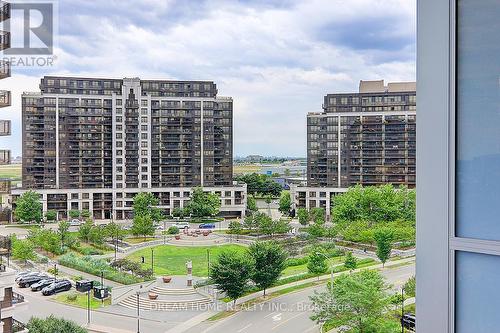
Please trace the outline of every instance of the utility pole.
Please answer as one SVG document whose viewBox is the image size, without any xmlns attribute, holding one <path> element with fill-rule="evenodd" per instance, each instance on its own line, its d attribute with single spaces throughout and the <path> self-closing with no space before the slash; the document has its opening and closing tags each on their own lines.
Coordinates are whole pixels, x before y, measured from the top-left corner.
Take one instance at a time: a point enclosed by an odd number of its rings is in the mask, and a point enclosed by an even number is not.
<svg viewBox="0 0 500 333">
<path fill-rule="evenodd" d="M 210 276 L 210 249 L 207 249 L 207 275 Z"/>
<path fill-rule="evenodd" d="M 89 326 L 90 322 L 90 288 L 87 292 L 87 323 Z"/>
<path fill-rule="evenodd" d="M 139 297 L 139 293 L 137 290 L 136 294 L 137 306 L 137 333 L 140 333 L 140 308 Z"/>
</svg>

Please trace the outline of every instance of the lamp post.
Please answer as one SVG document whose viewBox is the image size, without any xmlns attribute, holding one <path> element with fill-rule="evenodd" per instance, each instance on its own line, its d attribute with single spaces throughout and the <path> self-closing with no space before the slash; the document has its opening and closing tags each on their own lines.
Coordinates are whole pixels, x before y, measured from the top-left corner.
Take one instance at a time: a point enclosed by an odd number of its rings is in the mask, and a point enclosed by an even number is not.
<svg viewBox="0 0 500 333">
<path fill-rule="evenodd" d="M 87 292 L 87 323 L 89 326 L 90 322 L 90 288 Z"/>
<path fill-rule="evenodd" d="M 207 275 L 210 276 L 210 249 L 207 249 Z"/>
<path fill-rule="evenodd" d="M 163 223 L 163 231 L 162 229 L 163 237 L 163 243 L 165 246 L 166 242 L 166 231 L 167 233 L 166 226 L 166 221 L 164 218 Z"/>
<path fill-rule="evenodd" d="M 154 276 L 154 250 L 155 249 L 151 248 L 151 267 L 152 273 Z"/>
<path fill-rule="evenodd" d="M 404 313 L 404 285 L 401 289 L 401 321 L 401 332 L 404 333 L 404 325 L 403 321 Z"/>
<path fill-rule="evenodd" d="M 139 295 L 139 291 L 136 292 L 137 308 L 137 333 L 140 333 L 140 310 Z"/>
</svg>

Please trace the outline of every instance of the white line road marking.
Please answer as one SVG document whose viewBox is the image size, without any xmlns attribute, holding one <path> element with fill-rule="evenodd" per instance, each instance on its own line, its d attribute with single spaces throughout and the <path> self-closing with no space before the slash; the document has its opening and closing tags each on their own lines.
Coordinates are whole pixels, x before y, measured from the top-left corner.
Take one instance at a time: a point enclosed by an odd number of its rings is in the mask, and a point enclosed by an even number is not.
<svg viewBox="0 0 500 333">
<path fill-rule="evenodd" d="M 285 320 L 280 323 L 272 328 L 271 330 L 273 330 L 283 325 L 289 321 L 305 314 L 309 314 L 307 312 L 304 312 L 300 313 Z"/>
<path fill-rule="evenodd" d="M 264 318 L 266 318 L 276 313 L 276 310 L 275 312 L 271 312 L 271 313 L 263 317 Z"/>
<path fill-rule="evenodd" d="M 282 317 L 282 313 L 278 313 L 278 314 L 272 317 L 273 321 L 281 321 Z"/>
<path fill-rule="evenodd" d="M 251 326 L 252 326 L 252 323 L 249 324 L 237 331 L 239 333 L 245 330 Z"/>
</svg>

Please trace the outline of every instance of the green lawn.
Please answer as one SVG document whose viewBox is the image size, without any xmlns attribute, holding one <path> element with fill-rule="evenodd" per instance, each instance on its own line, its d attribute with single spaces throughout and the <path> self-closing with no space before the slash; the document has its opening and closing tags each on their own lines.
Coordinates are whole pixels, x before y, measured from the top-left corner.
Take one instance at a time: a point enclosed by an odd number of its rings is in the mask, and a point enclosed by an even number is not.
<svg viewBox="0 0 500 333">
<path fill-rule="evenodd" d="M 208 275 L 207 260 L 207 249 L 210 249 L 210 261 L 213 262 L 216 258 L 218 254 L 225 250 L 232 250 L 242 252 L 246 250 L 245 247 L 237 245 L 226 245 L 206 247 L 179 247 L 167 245 L 162 245 L 154 247 L 154 271 L 155 275 L 184 275 L 187 273 L 185 265 L 190 259 L 193 263 L 193 276 L 204 277 Z M 144 268 L 151 268 L 151 248 L 146 248 L 133 253 L 126 258 L 137 262 L 141 262 L 141 257 L 144 256 L 145 260 Z"/>
<path fill-rule="evenodd" d="M 125 238 L 124 241 L 131 244 L 137 244 L 145 242 L 152 241 L 156 239 L 155 237 L 145 237 L 147 238 L 141 237 L 128 237 L 130 238 Z"/>
<path fill-rule="evenodd" d="M 299 274 L 308 273 L 307 264 L 301 264 L 303 265 L 292 266 L 286 267 L 282 274 L 283 277 L 291 276 Z M 333 265 L 337 265 L 343 263 L 344 259 L 344 255 L 340 257 L 336 257 L 328 259 L 328 267 L 333 264 Z"/>
<path fill-rule="evenodd" d="M 21 164 L 14 164 L 10 165 L 1 165 L 0 168 L 0 178 L 8 178 L 12 180 L 12 184 L 15 185 L 21 182 L 22 174 L 22 168 Z"/>
<path fill-rule="evenodd" d="M 65 293 L 57 295 L 54 299 L 55 301 L 66 304 L 82 308 L 87 308 L 87 303 L 88 301 L 86 293 L 71 292 L 69 293 Z M 90 304 L 91 309 L 95 309 L 100 308 L 102 304 L 101 300 L 95 299 L 91 291 Z M 76 293 L 77 297 L 75 301 L 68 299 L 68 295 L 73 295 Z M 109 298 L 104 301 L 104 306 L 111 305 L 111 299 Z"/>
</svg>

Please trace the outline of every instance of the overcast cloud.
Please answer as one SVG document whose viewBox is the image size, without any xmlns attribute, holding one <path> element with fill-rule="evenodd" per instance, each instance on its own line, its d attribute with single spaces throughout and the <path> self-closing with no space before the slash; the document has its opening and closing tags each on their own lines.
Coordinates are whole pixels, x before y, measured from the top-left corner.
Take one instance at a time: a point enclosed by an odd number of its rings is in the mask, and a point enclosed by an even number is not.
<svg viewBox="0 0 500 333">
<path fill-rule="evenodd" d="M 356 91 L 360 80 L 384 79 L 388 81 L 415 80 L 415 26 L 416 16 L 414 0 L 277 0 L 273 1 L 257 0 L 223 1 L 161 0 L 60 0 L 59 5 L 59 39 L 57 51 L 58 69 L 13 71 L 13 77 L 0 82 L 0 88 L 13 90 L 13 107 L 2 110 L 2 117 L 13 119 L 13 137 L 0 139 L 1 145 L 12 148 L 14 156 L 21 153 L 21 120 L 20 95 L 22 91 L 36 91 L 41 76 L 59 74 L 121 78 L 135 76 L 146 78 L 209 80 L 216 82 L 220 95 L 234 97 L 234 154 L 240 156 L 255 154 L 285 156 L 306 156 L 306 140 L 305 119 L 307 112 L 320 112 L 323 97 L 326 93 Z"/>
</svg>

